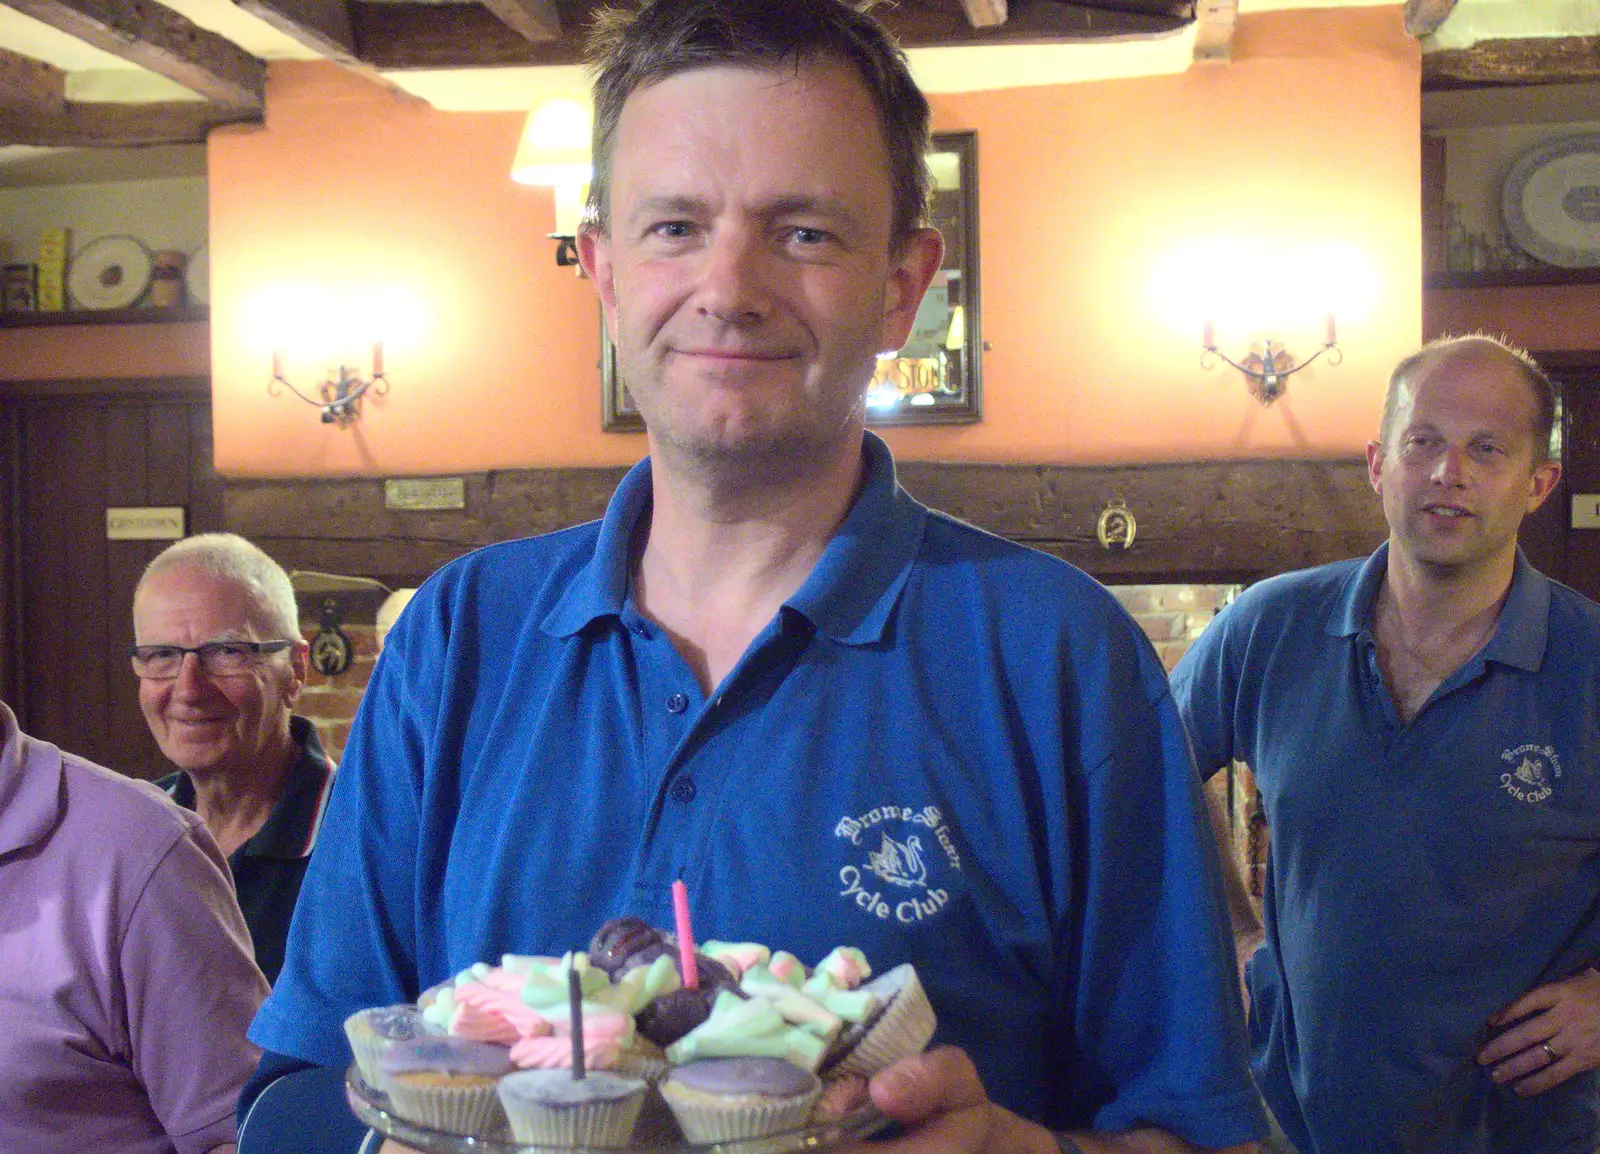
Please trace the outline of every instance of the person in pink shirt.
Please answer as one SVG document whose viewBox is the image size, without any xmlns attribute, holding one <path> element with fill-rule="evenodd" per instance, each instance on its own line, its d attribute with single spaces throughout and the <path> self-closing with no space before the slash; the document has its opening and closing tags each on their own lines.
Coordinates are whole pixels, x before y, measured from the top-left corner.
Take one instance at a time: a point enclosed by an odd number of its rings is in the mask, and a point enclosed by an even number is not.
<svg viewBox="0 0 1600 1154">
<path fill-rule="evenodd" d="M 9 1154 L 110 1151 L 126 1154 L 194 1154 L 234 1150 L 236 1098 L 260 1055 L 245 1033 L 269 986 L 251 959 L 250 942 L 223 858 L 199 818 L 175 805 L 151 785 L 121 776 L 21 733 L 10 709 L 0 702 L 0 1149 Z"/>
</svg>

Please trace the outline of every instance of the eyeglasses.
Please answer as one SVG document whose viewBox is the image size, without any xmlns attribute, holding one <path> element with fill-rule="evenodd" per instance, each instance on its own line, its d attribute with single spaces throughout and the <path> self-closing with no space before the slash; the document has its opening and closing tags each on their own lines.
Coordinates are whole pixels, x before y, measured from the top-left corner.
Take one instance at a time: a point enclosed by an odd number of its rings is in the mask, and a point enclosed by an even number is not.
<svg viewBox="0 0 1600 1154">
<path fill-rule="evenodd" d="M 134 645 L 129 650 L 134 672 L 139 678 L 159 680 L 177 678 L 187 654 L 196 654 L 201 671 L 209 675 L 226 677 L 246 674 L 256 667 L 262 657 L 291 647 L 295 642 L 288 640 L 250 641 L 230 640 L 207 643 L 193 648 L 170 645 Z"/>
</svg>

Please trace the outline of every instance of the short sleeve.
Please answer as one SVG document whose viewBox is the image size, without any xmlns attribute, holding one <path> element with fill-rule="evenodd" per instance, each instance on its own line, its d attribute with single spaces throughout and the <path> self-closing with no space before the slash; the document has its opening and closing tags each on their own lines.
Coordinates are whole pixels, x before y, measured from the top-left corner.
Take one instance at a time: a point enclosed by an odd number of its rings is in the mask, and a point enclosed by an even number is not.
<svg viewBox="0 0 1600 1154">
<path fill-rule="evenodd" d="M 223 858 L 205 829 L 194 824 L 178 837 L 154 868 L 132 908 L 120 951 L 132 1064 L 154 1112 L 179 1154 L 200 1154 L 235 1138 L 235 1101 L 260 1056 L 245 1034 L 267 991 L 267 983 L 252 960 L 249 938 Z"/>
<path fill-rule="evenodd" d="M 352 726 L 317 844 L 306 873 L 286 943 L 284 964 L 271 995 L 251 1030 L 251 1038 L 265 1049 L 323 1066 L 348 1064 L 351 1057 L 341 1028 L 344 1019 L 361 1008 L 415 999 L 417 992 L 419 793 L 428 751 L 412 686 L 415 663 L 405 649 L 426 597 L 421 595 L 407 608 L 387 640 Z"/>
<path fill-rule="evenodd" d="M 1216 617 L 1179 661 L 1170 678 L 1173 696 L 1191 744 L 1196 765 L 1202 777 L 1206 779 L 1236 758 L 1233 722 L 1238 685 L 1227 648 L 1236 602 Z"/>
<path fill-rule="evenodd" d="M 1093 1104 L 1093 1124 L 1097 1130 L 1118 1131 L 1144 1125 L 1162 1127 L 1204 1147 L 1226 1146 L 1262 1137 L 1266 1127 L 1250 1075 L 1248 1046 L 1221 883 L 1220 863 L 1181 724 L 1154 654 L 1147 654 L 1139 678 L 1129 677 L 1106 697 L 1121 702 L 1087 756 L 1075 807 L 1082 917 L 1076 940 L 1062 944 L 1072 954 L 1070 1000 L 1077 1054 L 1071 1084 Z"/>
</svg>

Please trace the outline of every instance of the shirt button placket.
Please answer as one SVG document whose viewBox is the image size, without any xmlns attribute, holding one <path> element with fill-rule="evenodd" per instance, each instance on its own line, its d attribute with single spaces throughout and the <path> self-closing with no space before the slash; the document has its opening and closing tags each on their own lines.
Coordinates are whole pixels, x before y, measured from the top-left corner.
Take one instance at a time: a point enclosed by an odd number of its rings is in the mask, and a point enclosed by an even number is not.
<svg viewBox="0 0 1600 1154">
<path fill-rule="evenodd" d="M 697 789 L 691 777 L 679 777 L 673 781 L 669 789 L 669 796 L 674 800 L 681 803 L 687 803 L 693 801 L 697 793 Z"/>
<path fill-rule="evenodd" d="M 689 703 L 687 695 L 676 692 L 667 696 L 665 704 L 667 710 L 674 714 L 682 714 L 687 708 Z"/>
</svg>

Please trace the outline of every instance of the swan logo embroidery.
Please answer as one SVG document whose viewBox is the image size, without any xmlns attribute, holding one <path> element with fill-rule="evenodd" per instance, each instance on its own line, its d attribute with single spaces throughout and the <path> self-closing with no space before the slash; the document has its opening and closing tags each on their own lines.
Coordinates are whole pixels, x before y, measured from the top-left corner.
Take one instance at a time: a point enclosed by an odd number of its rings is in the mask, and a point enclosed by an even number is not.
<svg viewBox="0 0 1600 1154">
<path fill-rule="evenodd" d="M 950 829 L 937 806 L 912 807 L 892 805 L 876 807 L 862 814 L 841 818 L 833 833 L 865 854 L 843 866 L 839 873 L 840 895 L 870 917 L 910 924 L 934 918 L 949 902 L 949 889 L 938 883 L 940 870 L 961 871 L 961 858 Z"/>
<path fill-rule="evenodd" d="M 1503 752 L 1501 758 L 1509 768 L 1500 775 L 1500 786 L 1516 800 L 1529 804 L 1539 804 L 1551 797 L 1554 791 L 1554 782 L 1563 775 L 1560 762 L 1553 747 L 1528 744 Z"/>
</svg>

